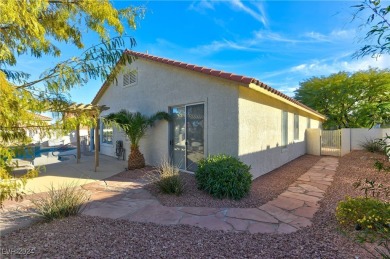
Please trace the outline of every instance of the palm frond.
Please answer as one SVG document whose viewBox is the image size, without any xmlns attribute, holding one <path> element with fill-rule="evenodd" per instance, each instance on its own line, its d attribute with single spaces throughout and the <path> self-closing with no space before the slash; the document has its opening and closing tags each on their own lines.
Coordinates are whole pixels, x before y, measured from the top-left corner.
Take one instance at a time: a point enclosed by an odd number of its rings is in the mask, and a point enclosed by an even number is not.
<svg viewBox="0 0 390 259">
<path fill-rule="evenodd" d="M 140 139 L 145 135 L 148 128 L 153 125 L 155 121 L 164 119 L 165 120 L 170 120 L 170 116 L 171 117 L 168 113 L 160 111 L 150 117 L 142 114 L 140 112 L 136 112 L 132 113 L 124 109 L 116 113 L 112 113 L 103 118 L 103 122 L 108 125 L 112 125 L 117 127 L 123 130 L 129 138 L 132 146 L 138 147 Z"/>
</svg>

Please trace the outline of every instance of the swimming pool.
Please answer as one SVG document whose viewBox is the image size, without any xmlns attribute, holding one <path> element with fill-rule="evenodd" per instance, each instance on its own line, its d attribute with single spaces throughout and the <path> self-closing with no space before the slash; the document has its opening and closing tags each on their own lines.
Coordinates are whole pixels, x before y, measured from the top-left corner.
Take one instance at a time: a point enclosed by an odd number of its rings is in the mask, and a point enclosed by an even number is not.
<svg viewBox="0 0 390 259">
<path fill-rule="evenodd" d="M 68 151 L 74 150 L 77 148 L 70 146 L 60 146 L 46 147 L 35 146 L 31 147 L 23 147 L 25 148 L 16 147 L 14 148 L 15 156 L 14 158 L 19 159 L 25 159 L 30 160 L 35 159 L 35 158 L 44 156 L 49 157 L 53 157 L 53 156 L 57 157 L 58 155 Z"/>
</svg>

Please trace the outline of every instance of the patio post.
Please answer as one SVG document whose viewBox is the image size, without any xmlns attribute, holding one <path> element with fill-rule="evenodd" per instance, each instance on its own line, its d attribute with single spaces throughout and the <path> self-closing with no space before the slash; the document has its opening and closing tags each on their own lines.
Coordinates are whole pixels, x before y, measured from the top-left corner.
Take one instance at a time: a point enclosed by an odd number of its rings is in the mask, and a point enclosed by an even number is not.
<svg viewBox="0 0 390 259">
<path fill-rule="evenodd" d="M 77 163 L 81 162 L 80 161 L 81 155 L 80 138 L 80 123 L 77 123 L 76 128 L 76 134 L 77 150 Z"/>
<path fill-rule="evenodd" d="M 99 167 L 99 149 L 100 145 L 99 142 L 99 120 L 98 120 L 95 127 L 94 138 L 95 154 L 95 173 L 97 170 L 98 165 Z"/>
</svg>

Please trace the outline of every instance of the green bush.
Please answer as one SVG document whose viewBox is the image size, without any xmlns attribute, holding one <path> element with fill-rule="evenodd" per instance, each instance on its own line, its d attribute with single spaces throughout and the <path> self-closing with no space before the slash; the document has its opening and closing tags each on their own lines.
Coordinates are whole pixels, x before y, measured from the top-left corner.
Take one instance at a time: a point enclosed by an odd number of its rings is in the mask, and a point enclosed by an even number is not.
<svg viewBox="0 0 390 259">
<path fill-rule="evenodd" d="M 41 214 L 45 219 L 50 221 L 54 219 L 67 217 L 79 214 L 82 210 L 84 204 L 88 201 L 90 197 L 86 191 L 81 189 L 74 184 L 66 184 L 57 189 L 55 189 L 53 185 L 49 188 L 48 194 L 40 198 L 33 200 L 32 201 L 36 208 L 39 214 Z"/>
<path fill-rule="evenodd" d="M 347 227 L 354 227 L 359 230 L 368 230 L 381 231 L 388 232 L 390 224 L 390 204 L 377 199 L 360 197 L 355 198 L 347 197 L 346 200 L 339 202 L 339 203 L 336 209 L 336 217 L 340 225 Z"/>
<path fill-rule="evenodd" d="M 178 195 L 178 196 L 182 194 L 184 190 L 184 184 L 181 179 L 179 169 L 175 166 L 171 165 L 168 161 L 163 161 L 160 166 L 159 171 L 159 177 L 157 181 L 155 183 L 156 185 L 162 193 L 169 194 L 174 194 Z"/>
<path fill-rule="evenodd" d="M 384 148 L 382 144 L 381 140 L 366 139 L 365 141 L 360 144 L 360 146 L 365 150 L 374 153 L 384 153 Z"/>
<path fill-rule="evenodd" d="M 241 199 L 249 193 L 252 181 L 252 176 L 250 172 L 250 167 L 242 162 L 238 159 L 227 155 L 220 154 L 218 155 L 210 156 L 200 161 L 195 176 L 197 182 L 198 188 L 207 192 L 213 196 L 219 198 Z"/>
</svg>

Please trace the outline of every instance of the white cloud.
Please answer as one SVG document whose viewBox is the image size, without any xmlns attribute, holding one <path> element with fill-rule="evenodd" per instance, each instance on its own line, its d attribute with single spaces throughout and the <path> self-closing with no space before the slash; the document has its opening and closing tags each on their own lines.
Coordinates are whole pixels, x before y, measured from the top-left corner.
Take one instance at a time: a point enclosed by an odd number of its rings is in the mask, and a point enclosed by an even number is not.
<svg viewBox="0 0 390 259">
<path fill-rule="evenodd" d="M 358 60 L 354 59 L 351 59 L 351 53 L 348 54 L 344 54 L 337 57 L 319 60 L 315 60 L 280 70 L 271 72 L 267 72 L 257 75 L 258 79 L 289 96 L 294 96 L 294 91 L 299 87 L 298 83 L 314 76 L 325 76 L 342 71 L 353 73 L 362 70 L 366 70 L 371 67 L 374 68 L 385 69 L 390 67 L 390 55 L 382 55 L 377 60 L 368 56 Z"/>
<path fill-rule="evenodd" d="M 307 32 L 309 33 L 305 33 L 304 36 L 310 39 L 312 39 L 316 41 L 329 41 L 329 39 L 326 35 L 316 32 Z"/>
<path fill-rule="evenodd" d="M 250 44 L 243 42 L 239 42 L 231 41 L 224 39 L 225 40 L 218 41 L 214 41 L 208 44 L 198 46 L 190 49 L 190 52 L 203 55 L 208 55 L 224 50 L 234 50 L 249 51 L 253 52 L 264 51 L 262 50 L 254 47 Z"/>
<path fill-rule="evenodd" d="M 356 31 L 352 29 L 348 30 L 335 29 L 328 34 L 324 34 L 317 32 L 311 31 L 313 32 L 308 32 L 303 34 L 303 37 L 308 38 L 314 40 L 318 42 L 333 42 L 337 41 L 348 40 L 355 37 L 356 35 Z"/>
<path fill-rule="evenodd" d="M 287 37 L 282 35 L 278 33 L 273 32 L 266 30 L 255 31 L 254 36 L 255 36 L 250 42 L 266 41 L 278 42 L 293 43 L 298 43 L 302 42 L 303 43 L 304 41 Z"/>
<path fill-rule="evenodd" d="M 264 8 L 262 4 L 261 3 L 257 3 L 256 6 L 258 10 L 257 11 L 252 9 L 244 4 L 241 0 L 232 0 L 228 2 L 232 7 L 245 12 L 251 16 L 255 19 L 260 22 L 266 27 L 268 26 L 268 22 L 266 17 Z"/>
<path fill-rule="evenodd" d="M 190 4 L 189 9 L 203 14 L 208 10 L 214 10 L 214 4 L 215 2 L 207 0 L 203 0 L 199 1 L 195 1 Z"/>
<path fill-rule="evenodd" d="M 302 75 L 309 76 L 329 75 L 330 74 L 340 72 L 338 71 L 355 72 L 361 70 L 366 70 L 370 67 L 376 67 L 380 69 L 390 68 L 390 55 L 383 55 L 376 59 L 367 56 L 361 59 L 355 60 L 335 59 L 330 62 L 327 60 L 314 60 L 308 63 L 301 64 L 293 67 L 289 69 L 289 72 L 297 73 L 301 73 Z"/>
</svg>

